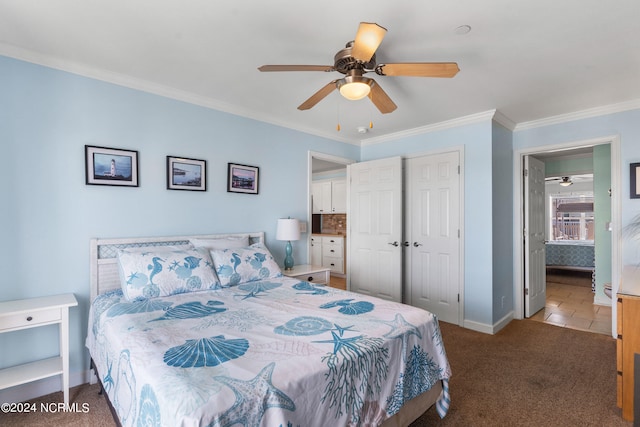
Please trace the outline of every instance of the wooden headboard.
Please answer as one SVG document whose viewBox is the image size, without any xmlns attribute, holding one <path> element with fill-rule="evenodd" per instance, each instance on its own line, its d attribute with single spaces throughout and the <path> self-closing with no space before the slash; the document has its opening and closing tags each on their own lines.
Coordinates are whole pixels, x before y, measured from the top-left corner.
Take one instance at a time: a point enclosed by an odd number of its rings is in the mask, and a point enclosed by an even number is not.
<svg viewBox="0 0 640 427">
<path fill-rule="evenodd" d="M 121 249 L 146 247 L 181 246 L 188 246 L 190 239 L 206 239 L 249 236 L 249 244 L 264 243 L 264 232 L 252 232 L 250 233 L 235 233 L 185 236 L 155 237 L 142 237 L 107 239 L 96 238 L 90 240 L 90 272 L 91 302 L 98 295 L 121 287 L 117 263 L 117 251 Z"/>
</svg>

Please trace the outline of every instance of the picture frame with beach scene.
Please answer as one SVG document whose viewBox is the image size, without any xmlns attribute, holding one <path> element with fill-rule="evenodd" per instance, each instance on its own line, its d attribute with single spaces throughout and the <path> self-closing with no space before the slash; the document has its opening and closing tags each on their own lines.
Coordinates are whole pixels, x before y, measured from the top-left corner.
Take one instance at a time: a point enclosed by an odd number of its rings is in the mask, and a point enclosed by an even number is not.
<svg viewBox="0 0 640 427">
<path fill-rule="evenodd" d="M 258 194 L 259 174 L 259 167 L 232 163 L 228 163 L 228 182 L 227 191 L 229 192 L 253 194 Z"/>
<path fill-rule="evenodd" d="M 167 189 L 174 190 L 202 191 L 206 191 L 206 161 L 181 157 L 167 156 Z"/>
<path fill-rule="evenodd" d="M 132 150 L 85 145 L 85 172 L 87 185 L 104 185 L 115 186 L 138 187 L 138 151 Z"/>
</svg>

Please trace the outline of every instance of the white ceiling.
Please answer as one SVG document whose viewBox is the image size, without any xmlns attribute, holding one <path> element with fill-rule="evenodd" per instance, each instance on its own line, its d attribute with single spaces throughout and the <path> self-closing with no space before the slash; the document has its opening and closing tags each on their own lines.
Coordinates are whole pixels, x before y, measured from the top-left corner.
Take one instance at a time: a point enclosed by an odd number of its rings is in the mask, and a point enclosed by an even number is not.
<svg viewBox="0 0 640 427">
<path fill-rule="evenodd" d="M 132 87 L 345 142 L 359 143 L 423 129 L 444 122 L 497 109 L 504 124 L 520 124 L 588 110 L 640 106 L 640 0 L 436 0 L 352 1 L 248 0 L 0 0 L 0 54 L 25 60 Z M 333 65 L 333 55 L 354 37 L 360 21 L 375 22 L 389 29 L 377 53 L 378 62 L 458 62 L 461 71 L 452 79 L 378 76 L 370 74 L 397 104 L 399 109 L 383 116 L 368 100 L 346 101 L 335 91 L 309 111 L 299 111 L 296 107 L 331 80 L 343 76 L 339 73 L 309 72 L 260 73 L 257 69 L 262 64 L 300 64 Z M 469 24 L 472 32 L 459 36 L 454 29 Z M 372 121 L 374 128 L 364 135 L 356 130 Z M 338 120 L 342 131 L 335 131 Z"/>
</svg>

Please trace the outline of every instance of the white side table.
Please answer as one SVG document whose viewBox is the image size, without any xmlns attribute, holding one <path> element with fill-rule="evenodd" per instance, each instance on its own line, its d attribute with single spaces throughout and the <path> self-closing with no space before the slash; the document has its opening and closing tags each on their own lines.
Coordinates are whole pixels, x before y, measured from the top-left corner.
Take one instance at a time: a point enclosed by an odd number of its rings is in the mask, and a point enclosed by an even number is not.
<svg viewBox="0 0 640 427">
<path fill-rule="evenodd" d="M 286 276 L 292 277 L 300 280 L 329 286 L 331 269 L 327 267 L 318 266 L 306 264 L 307 265 L 294 265 L 293 270 L 282 270 L 282 273 Z"/>
<path fill-rule="evenodd" d="M 8 332 L 54 324 L 59 324 L 60 352 L 59 356 L 7 368 L 0 369 L 0 389 L 3 389 L 57 375 L 62 375 L 62 388 L 64 395 L 64 404 L 69 404 L 69 307 L 77 306 L 77 301 L 73 293 L 52 296 L 0 302 L 0 333 Z"/>
</svg>

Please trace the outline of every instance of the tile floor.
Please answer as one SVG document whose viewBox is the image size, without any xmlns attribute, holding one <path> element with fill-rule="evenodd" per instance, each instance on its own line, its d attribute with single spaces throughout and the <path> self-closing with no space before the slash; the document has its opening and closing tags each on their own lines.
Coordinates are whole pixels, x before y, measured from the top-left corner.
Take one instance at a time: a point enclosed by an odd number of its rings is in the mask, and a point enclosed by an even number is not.
<svg viewBox="0 0 640 427">
<path fill-rule="evenodd" d="M 547 296 L 545 308 L 534 315 L 530 319 L 569 328 L 582 330 L 611 336 L 611 308 L 593 304 L 593 294 L 591 290 L 589 277 L 570 277 L 559 275 L 549 274 L 547 284 Z M 346 290 L 346 279 L 331 274 L 330 286 Z"/>
<path fill-rule="evenodd" d="M 569 328 L 603 334 L 611 336 L 611 307 L 593 304 L 593 294 L 589 286 L 560 283 L 547 281 L 547 295 L 545 308 L 536 313 L 531 319 Z"/>
</svg>

